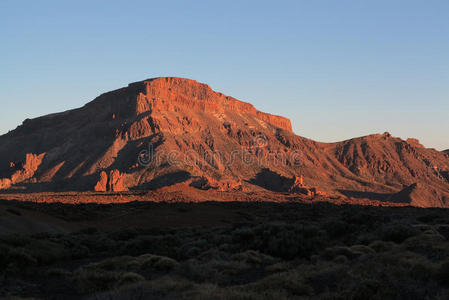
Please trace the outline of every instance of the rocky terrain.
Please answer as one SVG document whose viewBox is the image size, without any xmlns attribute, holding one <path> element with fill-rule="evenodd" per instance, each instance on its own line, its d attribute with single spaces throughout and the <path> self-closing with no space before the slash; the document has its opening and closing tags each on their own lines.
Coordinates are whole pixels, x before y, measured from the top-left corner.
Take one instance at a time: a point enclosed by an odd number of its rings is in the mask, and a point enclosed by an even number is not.
<svg viewBox="0 0 449 300">
<path fill-rule="evenodd" d="M 74 205 L 57 203 L 41 204 L 19 201 L 0 201 L 0 229 L 6 224 L 11 230 L 16 223 L 15 234 L 0 233 L 0 298 L 5 299 L 222 299 L 258 299 L 448 299 L 449 249 L 449 218 L 445 209 L 426 209 L 410 207 L 383 207 L 348 205 L 334 205 L 326 202 L 307 204 L 302 203 L 234 202 L 177 203 L 134 202 L 123 204 L 99 204 L 93 203 Z"/>
<path fill-rule="evenodd" d="M 199 190 L 248 193 L 262 191 L 305 195 L 309 197 L 345 197 L 349 199 L 365 199 L 425 207 L 449 207 L 449 157 L 447 153 L 425 148 L 415 139 L 402 140 L 387 133 L 368 136 L 330 144 L 317 142 L 293 134 L 290 120 L 258 111 L 252 105 L 214 91 L 208 85 L 187 79 L 169 77 L 151 79 L 131 84 L 127 87 L 103 94 L 81 108 L 28 120 L 16 129 L 0 137 L 0 188 L 9 193 L 86 191 L 111 192 L 154 190 L 169 186 L 192 187 Z"/>
<path fill-rule="evenodd" d="M 295 135 L 288 119 L 258 111 L 252 105 L 214 91 L 207 85 L 183 78 L 155 78 L 131 84 L 127 87 L 103 94 L 81 108 L 25 121 L 16 129 L 0 137 L 0 298 L 13 299 L 320 299 L 449 299 L 449 219 L 445 208 L 449 207 L 449 152 L 425 148 L 417 139 L 402 140 L 387 133 L 370 135 L 336 143 L 321 143 Z"/>
</svg>

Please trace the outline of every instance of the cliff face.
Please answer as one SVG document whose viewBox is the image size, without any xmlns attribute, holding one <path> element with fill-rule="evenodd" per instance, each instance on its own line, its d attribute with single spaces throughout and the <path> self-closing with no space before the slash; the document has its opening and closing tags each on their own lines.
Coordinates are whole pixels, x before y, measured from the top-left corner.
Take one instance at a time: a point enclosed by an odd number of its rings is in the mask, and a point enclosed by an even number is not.
<svg viewBox="0 0 449 300">
<path fill-rule="evenodd" d="M 263 188 L 279 192 L 305 192 L 311 194 L 345 195 L 349 197 L 372 197 L 376 195 L 392 195 L 415 183 L 420 182 L 419 195 L 434 195 L 426 202 L 413 201 L 421 206 L 447 206 L 449 185 L 449 154 L 425 148 L 415 139 L 404 141 L 386 134 L 369 136 L 331 144 L 319 143 L 293 134 L 289 119 L 257 111 L 252 105 L 214 91 L 208 85 L 187 79 L 169 77 L 151 79 L 131 84 L 127 87 L 103 94 L 81 108 L 24 121 L 17 129 L 0 137 L 0 189 L 23 187 L 29 189 L 57 191 L 70 190 L 122 191 L 130 189 L 151 189 L 181 183 L 202 189 L 229 190 L 255 190 Z M 421 192 L 427 188 L 433 192 L 427 193 Z M 299 186 L 297 178 L 303 178 Z"/>
<path fill-rule="evenodd" d="M 194 110 L 209 113 L 224 113 L 228 112 L 251 115 L 265 122 L 286 130 L 292 131 L 290 119 L 261 112 L 255 109 L 253 105 L 233 98 L 214 91 L 207 85 L 188 79 L 169 77 L 171 78 L 158 78 L 129 85 L 131 87 L 145 91 L 138 94 L 136 112 L 138 115 L 149 111 L 153 112 L 157 111 L 161 112 L 166 111 L 173 112 L 183 110 Z"/>
</svg>

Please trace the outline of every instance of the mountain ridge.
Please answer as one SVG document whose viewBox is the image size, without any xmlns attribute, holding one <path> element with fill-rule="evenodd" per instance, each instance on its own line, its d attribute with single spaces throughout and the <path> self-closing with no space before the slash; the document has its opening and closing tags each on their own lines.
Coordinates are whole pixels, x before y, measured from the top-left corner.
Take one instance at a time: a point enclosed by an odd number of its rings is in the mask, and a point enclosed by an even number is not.
<svg viewBox="0 0 449 300">
<path fill-rule="evenodd" d="M 154 189 L 181 183 L 200 189 L 212 189 L 226 191 L 250 191 L 261 188 L 286 193 L 303 193 L 312 197 L 317 194 L 362 198 L 386 198 L 419 181 L 420 189 L 429 189 L 430 201 L 412 202 L 412 205 L 445 207 L 449 201 L 449 160 L 447 154 L 426 148 L 415 139 L 402 140 L 387 133 L 370 135 L 335 143 L 321 143 L 293 134 L 290 119 L 258 111 L 253 105 L 214 91 L 207 85 L 193 80 L 174 77 L 160 77 L 132 83 L 127 86 L 101 95 L 80 108 L 27 120 L 14 130 L 0 137 L 0 189 L 23 188 L 37 191 L 54 190 L 81 190 L 114 191 L 141 189 Z"/>
</svg>

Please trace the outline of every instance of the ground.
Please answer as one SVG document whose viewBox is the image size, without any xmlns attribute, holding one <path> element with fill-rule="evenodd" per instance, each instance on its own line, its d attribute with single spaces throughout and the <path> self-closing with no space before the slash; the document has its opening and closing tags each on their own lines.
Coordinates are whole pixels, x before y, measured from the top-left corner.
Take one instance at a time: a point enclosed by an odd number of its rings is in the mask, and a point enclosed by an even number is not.
<svg viewBox="0 0 449 300">
<path fill-rule="evenodd" d="M 445 209 L 424 209 L 409 207 L 379 207 L 307 201 L 253 202 L 228 202 L 204 201 L 196 203 L 157 202 L 141 201 L 149 195 L 97 194 L 83 197 L 139 199 L 133 202 L 110 204 L 79 203 L 75 204 L 52 203 L 52 199 L 71 198 L 76 194 L 54 195 L 15 195 L 2 195 L 0 206 L 0 297 L 46 299 L 447 299 L 449 283 L 449 216 Z"/>
</svg>

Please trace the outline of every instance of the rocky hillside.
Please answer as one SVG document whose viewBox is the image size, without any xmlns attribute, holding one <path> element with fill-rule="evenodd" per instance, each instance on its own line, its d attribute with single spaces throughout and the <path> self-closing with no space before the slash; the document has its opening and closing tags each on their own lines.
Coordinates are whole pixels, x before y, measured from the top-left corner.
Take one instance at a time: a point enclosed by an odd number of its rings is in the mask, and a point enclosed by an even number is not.
<svg viewBox="0 0 449 300">
<path fill-rule="evenodd" d="M 433 149 L 428 149 L 424 147 L 415 139 L 402 140 L 392 136 L 388 133 L 372 135 L 332 144 L 325 145 L 325 151 L 332 154 L 341 163 L 362 180 L 366 182 L 375 182 L 393 190 L 402 189 L 408 190 L 411 185 L 415 188 L 411 189 L 416 193 L 416 185 L 420 182 L 419 189 L 422 194 L 426 194 L 426 198 L 419 201 L 416 197 L 406 199 L 402 193 L 400 198 L 404 201 L 419 206 L 445 206 L 446 201 L 449 201 L 449 160 L 447 155 Z M 369 195 L 373 190 L 368 183 L 364 191 Z M 382 195 L 374 195 L 374 197 L 382 198 Z M 364 195 L 357 192 L 353 195 Z"/>
<path fill-rule="evenodd" d="M 131 84 L 127 87 L 101 95 L 81 108 L 25 121 L 16 129 L 0 137 L 0 189 L 26 189 L 32 191 L 58 191 L 77 190 L 118 191 L 142 189 L 154 189 L 179 183 L 187 184 L 195 188 L 228 191 L 247 191 L 267 189 L 278 192 L 303 193 L 309 195 L 322 194 L 385 200 L 410 185 L 420 182 L 420 189 L 428 190 L 429 199 L 418 202 L 408 199 L 402 200 L 418 206 L 447 206 L 449 186 L 449 159 L 447 154 L 422 147 L 417 140 L 404 141 L 386 134 L 369 136 L 331 144 L 320 143 L 295 135 L 292 131 L 290 120 L 258 111 L 252 105 L 214 91 L 207 85 L 192 80 L 172 77 L 151 79 Z"/>
</svg>

